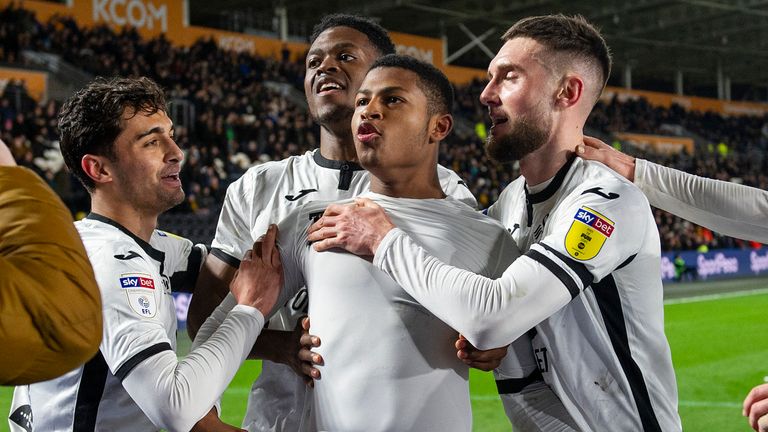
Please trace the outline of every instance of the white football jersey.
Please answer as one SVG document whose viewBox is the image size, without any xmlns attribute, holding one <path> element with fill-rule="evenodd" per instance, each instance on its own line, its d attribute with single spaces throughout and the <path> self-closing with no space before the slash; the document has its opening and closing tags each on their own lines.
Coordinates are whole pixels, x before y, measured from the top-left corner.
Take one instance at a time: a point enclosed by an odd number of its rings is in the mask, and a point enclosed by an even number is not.
<svg viewBox="0 0 768 432">
<path fill-rule="evenodd" d="M 241 178 L 229 186 L 213 242 L 212 254 L 234 267 L 239 266 L 240 259 L 266 231 L 270 224 L 279 222 L 293 210 L 308 202 L 317 200 L 334 201 L 351 198 L 369 190 L 369 174 L 356 163 L 325 159 L 318 149 L 298 156 L 293 156 L 280 161 L 269 162 L 249 169 Z M 310 397 L 305 384 L 288 366 L 264 361 L 261 374 L 252 387 L 243 427 L 251 431 L 293 431 L 304 430 L 302 425 L 308 414 L 304 401 Z M 301 290 L 270 320 L 267 329 L 292 330 L 300 316 L 306 315 L 308 306 L 306 290 Z M 442 187 L 446 194 L 475 207 L 476 201 L 462 180 L 452 171 L 438 165 L 438 174 Z"/>
<path fill-rule="evenodd" d="M 328 203 L 314 202 L 303 206 L 280 223 L 280 247 L 285 277 L 284 297 L 288 297 L 305 284 L 308 288 L 312 333 L 320 337 L 322 344 L 315 350 L 324 357 L 324 364 L 318 367 L 322 377 L 314 383 L 314 422 L 317 430 L 416 431 L 470 431 L 472 426 L 467 366 L 457 358 L 454 346 L 458 333 L 419 304 L 389 277 L 363 258 L 343 252 L 316 252 L 307 241 L 307 227 L 321 215 Z M 368 192 L 363 195 L 372 199 L 384 208 L 395 223 L 433 254 L 456 266 L 491 277 L 498 277 L 519 254 L 512 239 L 501 225 L 455 199 L 416 199 L 394 198 Z"/>
<path fill-rule="evenodd" d="M 120 383 L 135 367 L 153 355 L 168 350 L 175 350 L 177 318 L 172 295 L 171 281 L 185 282 L 189 276 L 194 281 L 205 254 L 205 247 L 193 245 L 190 241 L 155 229 L 149 244 L 110 219 L 92 213 L 85 219 L 75 223 L 95 271 L 96 280 L 101 291 L 104 319 L 104 335 L 97 354 L 84 365 L 56 379 L 16 388 L 9 423 L 13 430 L 29 430 L 16 419 L 31 418 L 31 429 L 39 431 L 154 431 L 158 430 L 126 392 Z"/>
<path fill-rule="evenodd" d="M 526 257 L 541 264 L 557 276 L 573 297 L 567 305 L 536 326 L 532 343 L 539 370 L 546 381 L 560 398 L 581 429 L 594 431 L 611 430 L 673 431 L 682 429 L 677 408 L 677 388 L 668 344 L 664 332 L 662 288 L 659 262 L 660 250 L 658 234 L 647 200 L 637 188 L 601 164 L 576 158 L 567 164 L 548 182 L 529 189 L 522 177 L 510 184 L 487 213 L 507 226 Z M 497 370 L 501 377 L 505 376 L 505 363 Z"/>
</svg>

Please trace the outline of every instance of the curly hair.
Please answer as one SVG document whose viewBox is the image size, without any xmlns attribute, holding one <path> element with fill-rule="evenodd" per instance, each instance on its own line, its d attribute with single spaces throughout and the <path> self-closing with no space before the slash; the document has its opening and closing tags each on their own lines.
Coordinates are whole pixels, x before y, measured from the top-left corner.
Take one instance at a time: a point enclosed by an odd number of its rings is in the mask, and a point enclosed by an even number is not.
<svg viewBox="0 0 768 432">
<path fill-rule="evenodd" d="M 99 77 L 77 92 L 65 102 L 58 116 L 58 126 L 60 133 L 60 146 L 67 167 L 89 191 L 93 191 L 95 183 L 82 169 L 81 162 L 84 155 L 89 154 L 104 156 L 114 161 L 116 157 L 114 145 L 116 139 L 123 129 L 126 110 L 134 115 L 140 112 L 153 114 L 159 111 L 167 111 L 167 105 L 164 93 L 154 81 L 146 77 L 136 78 L 125 78 L 117 77 L 108 79 Z"/>
</svg>

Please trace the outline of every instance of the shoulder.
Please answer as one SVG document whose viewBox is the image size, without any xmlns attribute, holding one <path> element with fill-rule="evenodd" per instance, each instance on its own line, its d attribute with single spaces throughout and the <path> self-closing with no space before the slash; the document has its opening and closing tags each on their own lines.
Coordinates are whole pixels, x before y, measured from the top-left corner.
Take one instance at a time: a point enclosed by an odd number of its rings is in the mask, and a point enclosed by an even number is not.
<svg viewBox="0 0 768 432">
<path fill-rule="evenodd" d="M 175 257 L 184 256 L 188 255 L 194 244 L 191 240 L 185 238 L 162 230 L 156 229 L 152 236 L 150 243 L 152 246 L 168 255 L 172 255 Z"/>
<path fill-rule="evenodd" d="M 448 178 L 452 179 L 461 180 L 460 176 L 452 170 L 443 166 L 439 164 L 437 166 L 437 171 L 440 179 L 444 179 Z"/>
<path fill-rule="evenodd" d="M 500 219 L 506 215 L 511 207 L 515 206 L 517 200 L 524 196 L 524 188 L 525 182 L 524 178 L 520 176 L 506 187 L 504 189 L 500 194 L 498 199 L 487 209 L 486 213 L 494 219 Z"/>
<path fill-rule="evenodd" d="M 599 162 L 593 161 L 586 161 L 579 159 L 575 174 L 580 176 L 580 184 L 569 193 L 571 199 L 602 202 L 609 202 L 633 209 L 649 207 L 647 199 L 641 190 L 634 184 Z"/>
<path fill-rule="evenodd" d="M 95 270 L 98 272 L 97 263 L 103 262 L 107 262 L 115 255 L 126 253 L 132 248 L 137 250 L 137 245 L 132 239 L 122 232 L 114 227 L 100 222 L 85 219 L 80 221 L 75 222 L 75 226 L 85 247 L 90 260 Z"/>
<path fill-rule="evenodd" d="M 302 155 L 291 156 L 281 160 L 267 162 L 251 167 L 238 179 L 229 186 L 229 190 L 236 191 L 245 191 L 261 185 L 265 185 L 274 184 L 274 181 L 284 176 L 286 172 L 311 169 L 316 166 L 312 156 L 313 152 L 308 152 Z"/>
</svg>

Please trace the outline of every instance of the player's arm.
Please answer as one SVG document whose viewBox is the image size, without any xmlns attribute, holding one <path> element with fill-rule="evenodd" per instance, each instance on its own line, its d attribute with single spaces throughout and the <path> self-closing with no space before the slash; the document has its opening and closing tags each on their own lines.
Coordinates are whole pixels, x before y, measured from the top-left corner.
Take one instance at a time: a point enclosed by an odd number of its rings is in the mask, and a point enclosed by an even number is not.
<svg viewBox="0 0 768 432">
<path fill-rule="evenodd" d="M 323 359 L 310 350 L 320 344 L 319 338 L 310 335 L 300 322 L 293 331 L 283 331 L 264 329 L 254 345 L 249 355 L 249 359 L 264 359 L 290 366 L 297 374 L 309 383 L 310 377 L 318 378 L 319 372 L 312 365 L 312 360 L 316 358 L 318 365 Z M 224 301 L 219 301 L 219 304 L 200 328 L 193 342 L 193 347 L 205 342 L 221 323 L 228 312 L 234 306 L 234 302 L 225 296 Z M 290 258 L 286 259 L 287 289 L 281 290 L 281 296 L 277 304 L 280 306 L 289 300 L 288 294 L 295 293 L 296 288 L 302 285 L 294 277 L 297 273 L 292 254 Z M 287 227 L 293 221 L 284 221 L 283 228 Z M 232 263 L 239 266 L 237 260 L 226 259 Z M 283 229 L 288 232 L 285 236 L 290 236 L 290 229 Z M 294 252 L 286 250 L 286 254 Z"/>
<path fill-rule="evenodd" d="M 627 259 L 631 248 L 639 244 L 639 240 L 631 236 L 632 230 L 624 230 L 624 236 L 614 235 L 607 249 L 618 252 L 603 253 L 581 264 L 558 249 L 570 232 L 569 227 L 580 204 L 595 202 L 615 211 L 624 205 L 627 218 L 621 222 L 627 227 L 636 227 L 637 232 L 642 232 L 643 221 L 630 218 L 647 213 L 647 203 L 639 192 L 635 191 L 633 195 L 605 204 L 601 194 L 587 194 L 557 217 L 550 217 L 550 221 L 561 219 L 562 227 L 533 247 L 509 266 L 498 279 L 492 279 L 445 264 L 432 256 L 402 231 L 395 227 L 381 208 L 369 200 L 359 199 L 354 206 L 329 206 L 325 215 L 310 228 L 309 240 L 316 241 L 314 246 L 316 250 L 340 247 L 359 255 L 373 255 L 373 264 L 387 273 L 415 299 L 442 320 L 465 336 L 475 347 L 486 349 L 508 344 L 566 304 L 594 280 L 599 280 Z M 594 236 L 595 242 L 602 239 Z"/>
<path fill-rule="evenodd" d="M 5 165 L 0 166 L 0 385 L 19 385 L 51 379 L 76 368 L 94 355 L 101 339 L 102 329 L 101 296 L 90 263 L 69 212 L 55 193 L 34 172 L 22 167 L 10 166 L 13 161 L 5 144 L 0 141 L 0 157 Z"/>
<path fill-rule="evenodd" d="M 213 251 L 206 258 L 201 269 L 195 285 L 195 289 L 189 306 L 187 318 L 187 329 L 190 339 L 194 340 L 202 324 L 213 311 L 222 301 L 229 291 L 229 286 L 238 268 L 223 260 Z"/>
<path fill-rule="evenodd" d="M 243 432 L 246 430 L 225 423 L 221 420 L 215 407 L 214 407 L 201 419 L 193 426 L 190 432 Z"/>
<path fill-rule="evenodd" d="M 652 205 L 700 225 L 729 236 L 768 243 L 768 192 L 755 188 L 734 183 L 701 177 L 626 155 L 618 151 L 596 139 L 585 137 L 585 146 L 577 147 L 577 154 L 586 159 L 596 160 L 605 164 L 636 184 L 644 193 Z"/>
<path fill-rule="evenodd" d="M 218 328 L 206 342 L 194 348 L 187 357 L 179 361 L 169 345 L 157 344 L 139 352 L 116 368 L 115 373 L 131 396 L 155 425 L 172 431 L 181 430 L 186 431 L 209 413 L 215 402 L 227 387 L 240 365 L 245 359 L 264 323 L 264 315 L 274 308 L 282 283 L 282 272 L 279 256 L 274 249 L 276 233 L 272 228 L 261 244 L 254 245 L 254 249 L 244 257 L 237 275 L 230 286 L 232 297 L 236 303 Z"/>
<path fill-rule="evenodd" d="M 324 214 L 309 230 L 309 240 L 314 242 L 315 250 L 325 250 L 338 247 L 361 256 L 373 256 L 373 264 L 387 273 L 417 301 L 450 326 L 466 337 L 472 345 L 481 349 L 489 349 L 509 344 L 531 328 L 569 302 L 584 285 L 568 278 L 566 287 L 558 275 L 554 274 L 539 262 L 526 256 L 521 257 L 505 270 L 500 279 L 493 279 L 445 264 L 431 255 L 391 222 L 382 208 L 368 199 L 357 199 L 354 205 L 330 205 Z"/>
</svg>

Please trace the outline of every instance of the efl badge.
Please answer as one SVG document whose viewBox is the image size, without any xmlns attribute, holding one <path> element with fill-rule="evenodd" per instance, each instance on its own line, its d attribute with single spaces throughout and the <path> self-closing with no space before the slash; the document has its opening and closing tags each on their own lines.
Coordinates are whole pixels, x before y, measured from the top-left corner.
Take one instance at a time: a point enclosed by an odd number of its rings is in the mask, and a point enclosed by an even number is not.
<svg viewBox="0 0 768 432">
<path fill-rule="evenodd" d="M 129 290 L 127 293 L 128 301 L 130 306 L 133 311 L 143 317 L 151 318 L 155 316 L 157 309 L 154 293 L 143 290 Z"/>
<path fill-rule="evenodd" d="M 569 255 L 577 260 L 584 261 L 594 258 L 598 254 L 606 240 L 611 236 L 614 229 L 614 222 L 597 212 L 585 206 L 579 209 L 575 215 L 571 226 L 565 237 L 565 248 Z"/>
<path fill-rule="evenodd" d="M 121 274 L 119 280 L 121 288 L 126 292 L 129 305 L 134 312 L 143 317 L 151 318 L 155 316 L 157 309 L 154 291 L 156 287 L 154 278 L 149 274 L 139 273 Z"/>
</svg>

